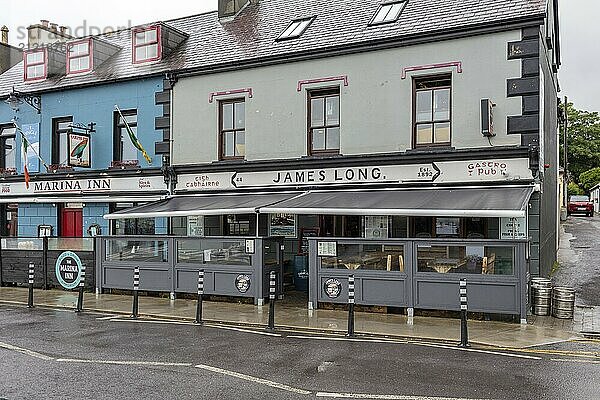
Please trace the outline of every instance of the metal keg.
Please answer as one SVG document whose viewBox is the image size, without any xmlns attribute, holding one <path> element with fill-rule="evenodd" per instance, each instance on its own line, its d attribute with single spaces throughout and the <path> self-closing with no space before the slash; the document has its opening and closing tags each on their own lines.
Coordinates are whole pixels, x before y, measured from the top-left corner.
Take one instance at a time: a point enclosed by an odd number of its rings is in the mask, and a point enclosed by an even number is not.
<svg viewBox="0 0 600 400">
<path fill-rule="evenodd" d="M 557 318 L 564 319 L 572 319 L 574 314 L 575 300 L 575 289 L 567 287 L 556 287 L 553 289 L 552 300 L 552 315 Z"/>
<path fill-rule="evenodd" d="M 552 288 L 552 284 L 550 280 L 545 278 L 532 278 L 531 286 L 532 296 L 532 310 L 533 314 L 538 315 L 545 316 L 550 315 L 551 308 Z"/>
</svg>

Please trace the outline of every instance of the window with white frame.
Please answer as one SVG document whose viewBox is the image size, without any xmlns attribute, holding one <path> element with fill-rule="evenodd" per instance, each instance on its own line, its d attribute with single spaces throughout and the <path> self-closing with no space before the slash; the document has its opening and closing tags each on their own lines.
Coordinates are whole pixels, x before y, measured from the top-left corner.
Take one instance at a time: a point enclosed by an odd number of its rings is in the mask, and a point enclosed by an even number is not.
<svg viewBox="0 0 600 400">
<path fill-rule="evenodd" d="M 308 18 L 305 18 L 292 21 L 279 37 L 278 40 L 298 38 L 304 33 L 313 20 L 313 16 Z"/>
<path fill-rule="evenodd" d="M 47 54 L 45 49 L 39 49 L 41 50 L 29 51 L 24 51 L 24 61 L 25 65 L 24 67 L 25 73 L 24 77 L 25 81 L 29 81 L 45 79 L 47 75 L 47 65 L 46 54 Z"/>
<path fill-rule="evenodd" d="M 86 40 L 84 41 L 80 41 L 68 44 L 67 55 L 67 73 L 70 74 L 81 73 L 89 71 L 92 69 L 92 44 L 90 40 Z"/>
<path fill-rule="evenodd" d="M 160 26 L 152 26 L 154 27 L 142 28 L 133 30 L 133 63 L 140 63 L 159 60 L 161 57 Z"/>
<path fill-rule="evenodd" d="M 385 3 L 380 6 L 373 19 L 370 24 L 373 25 L 393 22 L 397 21 L 405 6 L 406 6 L 407 0 L 399 1 Z"/>
<path fill-rule="evenodd" d="M 2 149 L 0 153 L 0 169 L 5 170 L 11 170 L 16 168 L 16 156 L 17 152 L 16 145 L 16 127 L 12 124 L 8 124 L 4 125 L 0 125 L 0 148 Z"/>
</svg>

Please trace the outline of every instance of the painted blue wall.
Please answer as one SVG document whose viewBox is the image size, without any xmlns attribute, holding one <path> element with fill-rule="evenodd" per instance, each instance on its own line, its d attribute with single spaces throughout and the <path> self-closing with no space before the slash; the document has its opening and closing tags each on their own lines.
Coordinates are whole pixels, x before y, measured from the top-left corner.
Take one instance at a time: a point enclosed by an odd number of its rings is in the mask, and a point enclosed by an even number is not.
<svg viewBox="0 0 600 400">
<path fill-rule="evenodd" d="M 57 236 L 57 207 L 50 204 L 19 204 L 18 215 L 18 237 L 37 237 L 38 225 L 49 225 L 53 226 L 53 236 Z"/>
<path fill-rule="evenodd" d="M 155 105 L 155 93 L 162 90 L 162 78 L 158 77 L 126 82 L 103 85 L 43 94 L 42 99 L 42 112 L 39 116 L 34 109 L 26 104 L 22 104 L 18 112 L 14 113 L 6 103 L 0 101 L 0 124 L 9 122 L 15 116 L 19 127 L 25 124 L 40 123 L 40 155 L 47 163 L 51 165 L 52 143 L 52 119 L 58 117 L 73 116 L 73 123 L 81 123 L 85 125 L 91 122 L 96 122 L 96 132 L 92 137 L 92 170 L 103 170 L 108 168 L 113 158 L 113 115 L 115 103 L 123 110 L 136 109 L 138 114 L 138 137 L 145 149 L 152 158 L 152 167 L 161 167 L 161 157 L 154 155 L 154 143 L 162 140 L 162 132 L 154 129 L 155 117 L 162 116 L 162 107 Z M 142 168 L 150 166 L 138 151 L 138 159 Z M 20 172 L 20 151 L 17 157 L 17 167 Z"/>
<path fill-rule="evenodd" d="M 89 203 L 84 205 L 83 212 L 83 236 L 89 236 L 88 229 L 91 225 L 95 224 L 100 225 L 102 235 L 109 235 L 109 221 L 104 219 L 102 216 L 109 213 L 109 204 L 105 203 Z"/>
</svg>

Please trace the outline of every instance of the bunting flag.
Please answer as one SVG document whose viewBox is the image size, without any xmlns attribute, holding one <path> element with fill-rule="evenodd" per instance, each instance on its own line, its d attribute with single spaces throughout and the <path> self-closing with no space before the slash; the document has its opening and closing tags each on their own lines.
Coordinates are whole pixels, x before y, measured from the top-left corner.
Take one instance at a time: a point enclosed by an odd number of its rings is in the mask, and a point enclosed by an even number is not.
<svg viewBox="0 0 600 400">
<path fill-rule="evenodd" d="M 30 177 L 27 164 L 27 154 L 29 146 L 30 145 L 22 133 L 22 161 L 26 188 L 29 189 Z"/>
<path fill-rule="evenodd" d="M 128 133 L 129 138 L 134 147 L 140 151 L 148 163 L 148 164 L 152 164 L 152 160 L 146 151 L 129 125 L 127 121 L 123 115 L 119 107 L 115 104 L 115 108 L 118 112 L 121 118 L 125 125 L 125 127 Z"/>
</svg>

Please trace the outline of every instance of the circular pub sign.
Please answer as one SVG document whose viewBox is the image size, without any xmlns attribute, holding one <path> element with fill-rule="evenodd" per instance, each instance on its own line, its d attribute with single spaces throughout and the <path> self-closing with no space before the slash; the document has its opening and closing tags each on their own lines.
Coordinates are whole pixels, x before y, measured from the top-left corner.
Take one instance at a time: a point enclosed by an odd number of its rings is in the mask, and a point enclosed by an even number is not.
<svg viewBox="0 0 600 400">
<path fill-rule="evenodd" d="M 338 279 L 332 278 L 325 281 L 323 287 L 325 293 L 329 298 L 333 299 L 338 298 L 341 293 L 342 288 L 342 284 L 341 283 Z"/>
<path fill-rule="evenodd" d="M 235 281 L 235 285 L 237 289 L 240 293 L 245 293 L 249 290 L 251 282 L 251 278 L 247 275 L 241 274 L 236 277 Z"/>
<path fill-rule="evenodd" d="M 56 277 L 61 286 L 66 289 L 75 289 L 80 284 L 83 266 L 81 260 L 76 253 L 69 251 L 64 251 L 58 258 L 56 262 L 55 271 Z"/>
</svg>

